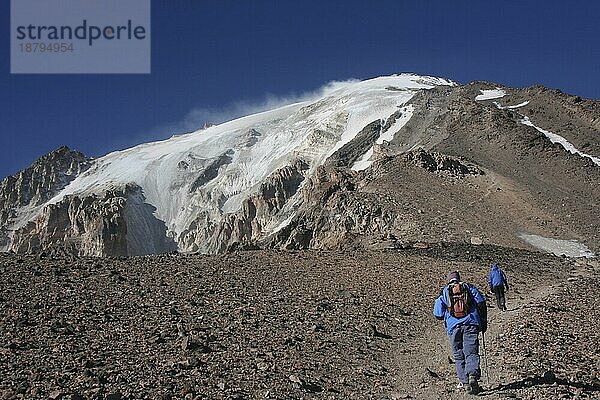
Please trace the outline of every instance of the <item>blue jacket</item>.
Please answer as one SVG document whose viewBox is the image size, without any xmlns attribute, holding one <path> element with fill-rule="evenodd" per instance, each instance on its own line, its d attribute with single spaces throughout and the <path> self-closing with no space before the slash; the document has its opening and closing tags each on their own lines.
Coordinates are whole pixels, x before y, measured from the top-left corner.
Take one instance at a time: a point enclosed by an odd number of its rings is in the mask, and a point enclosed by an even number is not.
<svg viewBox="0 0 600 400">
<path fill-rule="evenodd" d="M 469 310 L 469 314 L 462 318 L 454 318 L 447 309 L 449 303 L 447 286 L 443 288 L 439 297 L 435 300 L 433 313 L 436 318 L 440 319 L 444 318 L 447 334 L 450 336 L 455 327 L 462 325 L 472 325 L 481 328 L 481 319 L 476 306 L 485 302 L 485 297 L 474 285 L 466 284 L 474 301 L 472 302 Z"/>
<path fill-rule="evenodd" d="M 508 290 L 508 281 L 504 273 L 496 263 L 492 264 L 492 269 L 488 276 L 488 283 L 491 290 L 492 288 L 505 285 Z"/>
</svg>

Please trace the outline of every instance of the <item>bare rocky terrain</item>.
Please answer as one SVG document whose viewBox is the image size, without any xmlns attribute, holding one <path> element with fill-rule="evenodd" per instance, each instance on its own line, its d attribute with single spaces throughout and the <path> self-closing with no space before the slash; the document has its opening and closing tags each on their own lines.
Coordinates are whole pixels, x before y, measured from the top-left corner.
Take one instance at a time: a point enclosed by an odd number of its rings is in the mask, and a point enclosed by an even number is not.
<svg viewBox="0 0 600 400">
<path fill-rule="evenodd" d="M 416 244 L 401 249 L 328 251 L 244 251 L 212 256 L 168 254 L 150 257 L 90 258 L 44 253 L 32 255 L 0 254 L 0 399 L 429 399 L 468 398 L 458 388 L 443 325 L 432 317 L 432 306 L 449 270 L 460 269 L 464 279 L 486 290 L 485 279 L 491 261 L 499 262 L 511 279 L 507 312 L 499 312 L 490 300 L 490 327 L 486 336 L 489 383 L 484 372 L 482 397 L 492 399 L 591 399 L 600 397 L 600 371 L 597 293 L 600 271 L 597 260 L 573 259 L 487 245 Z"/>
</svg>

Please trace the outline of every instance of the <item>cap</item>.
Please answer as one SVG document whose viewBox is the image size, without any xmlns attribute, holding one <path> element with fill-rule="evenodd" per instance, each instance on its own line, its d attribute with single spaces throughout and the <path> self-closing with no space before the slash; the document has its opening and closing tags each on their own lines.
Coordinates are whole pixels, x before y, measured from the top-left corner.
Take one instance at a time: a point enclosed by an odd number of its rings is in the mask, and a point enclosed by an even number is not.
<svg viewBox="0 0 600 400">
<path fill-rule="evenodd" d="M 448 283 L 452 282 L 453 281 L 460 281 L 460 275 L 458 271 L 451 271 L 453 272 L 449 272 L 447 276 Z"/>
</svg>

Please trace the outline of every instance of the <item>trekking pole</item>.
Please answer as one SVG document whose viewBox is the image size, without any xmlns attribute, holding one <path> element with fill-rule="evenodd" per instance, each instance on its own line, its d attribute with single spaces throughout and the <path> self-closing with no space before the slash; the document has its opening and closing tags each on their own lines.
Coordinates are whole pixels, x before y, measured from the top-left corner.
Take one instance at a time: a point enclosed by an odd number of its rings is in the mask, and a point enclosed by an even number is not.
<svg viewBox="0 0 600 400">
<path fill-rule="evenodd" d="M 487 383 L 488 387 L 490 384 L 489 369 L 488 365 L 486 348 L 485 343 L 485 333 L 482 332 L 482 338 L 483 354 L 483 358 L 486 375 Z"/>
</svg>

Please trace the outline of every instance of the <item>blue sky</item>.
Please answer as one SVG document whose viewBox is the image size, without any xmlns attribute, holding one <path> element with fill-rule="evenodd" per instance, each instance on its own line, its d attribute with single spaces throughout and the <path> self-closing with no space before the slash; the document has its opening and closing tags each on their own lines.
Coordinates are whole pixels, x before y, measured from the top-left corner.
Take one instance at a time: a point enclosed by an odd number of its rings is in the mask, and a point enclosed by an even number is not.
<svg viewBox="0 0 600 400">
<path fill-rule="evenodd" d="M 148 75 L 11 75 L 9 55 L 9 1 L 3 0 L 0 6 L 3 33 L 0 40 L 0 108 L 1 138 L 0 177 L 15 173 L 43 154 L 63 144 L 91 156 L 97 156 L 143 142 L 167 138 L 180 130 L 189 130 L 206 120 L 231 117 L 313 91 L 332 80 L 361 79 L 401 72 L 410 72 L 447 77 L 462 83 L 482 79 L 518 87 L 541 84 L 590 98 L 600 98 L 600 23 L 600 3 L 584 1 L 559 2 L 551 1 L 353 1 L 245 1 L 165 0 L 152 2 L 152 73 Z"/>
</svg>

